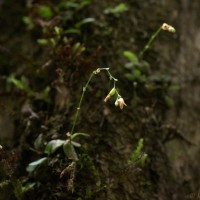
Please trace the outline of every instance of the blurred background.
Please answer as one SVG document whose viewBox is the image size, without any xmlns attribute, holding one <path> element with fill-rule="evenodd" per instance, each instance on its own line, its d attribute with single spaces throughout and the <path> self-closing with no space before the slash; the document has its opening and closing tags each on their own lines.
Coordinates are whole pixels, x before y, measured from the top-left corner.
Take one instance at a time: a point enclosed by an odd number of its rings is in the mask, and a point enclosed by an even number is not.
<svg viewBox="0 0 200 200">
<path fill-rule="evenodd" d="M 106 199 L 148 200 L 155 199 L 166 200 L 199 199 L 200 177 L 199 167 L 200 157 L 200 125 L 199 121 L 200 115 L 200 57 L 200 36 L 199 19 L 200 1 L 180 0 L 175 1 L 169 0 L 111 0 L 55 0 L 24 0 L 18 1 L 0 0 L 0 185 L 0 199 L 6 200 L 38 199 L 42 200 L 51 199 L 97 200 Z M 122 110 L 115 106 L 115 96 L 105 104 L 104 99 L 114 85 L 106 73 L 102 72 L 94 76 L 90 83 L 85 95 L 76 127 L 75 132 L 87 133 L 90 137 L 78 136 L 72 145 L 66 147 L 65 142 L 70 136 L 65 134 L 70 131 L 73 123 L 74 117 L 83 87 L 94 70 L 108 67 L 114 77 L 118 79 L 116 87 L 124 99 L 127 106 Z M 153 34 L 161 27 L 163 23 L 168 23 L 176 29 L 175 34 L 161 30 L 148 50 L 141 57 L 141 52 Z"/>
</svg>

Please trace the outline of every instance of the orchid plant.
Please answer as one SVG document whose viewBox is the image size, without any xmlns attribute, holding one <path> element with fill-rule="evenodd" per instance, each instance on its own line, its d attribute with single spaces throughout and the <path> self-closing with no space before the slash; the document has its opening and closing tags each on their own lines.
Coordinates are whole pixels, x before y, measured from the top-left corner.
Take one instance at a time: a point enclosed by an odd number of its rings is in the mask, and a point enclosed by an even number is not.
<svg viewBox="0 0 200 200">
<path fill-rule="evenodd" d="M 75 128 L 77 123 L 84 97 L 91 80 L 96 75 L 103 71 L 105 71 L 111 81 L 113 81 L 113 87 L 103 101 L 106 102 L 112 98 L 116 96 L 114 105 L 118 107 L 122 110 L 126 104 L 122 96 L 121 96 L 116 88 L 116 83 L 118 80 L 111 73 L 109 68 L 98 68 L 92 72 L 88 80 L 83 88 L 81 96 L 75 114 L 70 132 L 67 133 L 67 139 L 65 140 L 55 139 L 57 140 L 51 140 L 47 145 L 44 151 L 46 153 L 49 155 L 53 154 L 58 148 L 63 147 L 63 150 L 68 159 L 72 160 L 71 164 L 70 164 L 61 172 L 60 176 L 63 177 L 64 174 L 70 172 L 71 173 L 70 178 L 68 183 L 69 187 L 68 188 L 73 192 L 74 188 L 73 187 L 73 182 L 75 177 L 76 163 L 78 159 L 77 153 L 76 152 L 75 147 L 79 147 L 82 145 L 74 141 L 75 138 L 81 136 L 89 136 L 88 134 L 84 133 L 75 132 Z M 157 36 L 161 31 L 162 30 L 168 31 L 174 33 L 175 29 L 171 26 L 165 23 L 163 23 L 158 29 L 151 37 L 147 43 L 142 51 L 140 52 L 139 56 L 142 60 L 142 58 L 144 54 L 151 46 L 153 42 Z M 47 161 L 47 157 L 43 157 L 45 158 L 40 158 L 40 159 L 29 164 L 27 168 L 27 171 L 31 173 L 39 166 Z M 133 160 L 133 158 L 128 162 L 132 162 L 135 160 L 135 156 Z M 142 146 L 143 144 L 143 140 L 141 140 Z M 2 148 L 0 145 L 0 149 Z"/>
</svg>

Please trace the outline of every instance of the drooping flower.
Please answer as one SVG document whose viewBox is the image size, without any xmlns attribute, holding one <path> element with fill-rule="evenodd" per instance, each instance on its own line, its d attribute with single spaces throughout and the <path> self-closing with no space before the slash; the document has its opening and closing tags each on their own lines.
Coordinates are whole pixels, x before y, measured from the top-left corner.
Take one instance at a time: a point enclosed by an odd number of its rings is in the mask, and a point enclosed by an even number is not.
<svg viewBox="0 0 200 200">
<path fill-rule="evenodd" d="M 113 88 L 112 89 L 106 97 L 105 96 L 104 102 L 107 102 L 111 97 L 112 96 L 115 94 L 116 90 L 117 89 Z"/>
<path fill-rule="evenodd" d="M 164 30 L 174 33 L 176 31 L 175 28 L 170 25 L 169 25 L 165 23 L 163 23 L 162 28 L 162 30 Z"/>
<path fill-rule="evenodd" d="M 127 106 L 125 103 L 123 98 L 121 96 L 120 98 L 116 100 L 115 105 L 120 107 L 120 109 L 123 109 L 124 106 Z"/>
<path fill-rule="evenodd" d="M 105 97 L 104 102 L 107 102 L 111 97 L 109 94 Z"/>
</svg>

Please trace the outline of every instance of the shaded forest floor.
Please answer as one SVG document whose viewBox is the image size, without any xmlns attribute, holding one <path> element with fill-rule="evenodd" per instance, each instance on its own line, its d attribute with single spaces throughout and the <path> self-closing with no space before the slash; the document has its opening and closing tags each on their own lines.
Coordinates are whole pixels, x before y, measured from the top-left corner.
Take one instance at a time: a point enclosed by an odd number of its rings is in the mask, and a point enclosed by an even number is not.
<svg viewBox="0 0 200 200">
<path fill-rule="evenodd" d="M 82 200 L 86 199 L 97 200 L 106 199 L 149 200 L 159 199 L 164 200 L 197 199 L 200 183 L 198 166 L 200 159 L 200 149 L 198 145 L 200 138 L 198 134 L 199 100 L 199 61 L 198 57 L 199 47 L 199 33 L 196 27 L 198 20 L 198 15 L 195 11 L 200 7 L 199 3 L 189 3 L 185 1 L 149 1 L 142 2 L 138 0 L 116 1 L 99 1 L 95 0 L 71 1 L 23 1 L 13 4 L 12 0 L 2 1 L 0 3 L 0 55 L 0 146 L 0 199 L 4 200 L 39 199 L 71 199 Z M 116 87 L 128 105 L 122 110 L 115 106 L 114 98 L 105 104 L 104 99 L 113 86 L 106 73 L 102 72 L 94 76 L 86 92 L 75 132 L 88 133 L 89 137 L 76 137 L 75 146 L 62 144 L 71 137 L 67 133 L 71 130 L 76 110 L 83 88 L 91 73 L 99 67 L 109 67 L 112 74 L 118 79 Z M 142 59 L 138 55 L 151 36 L 163 22 L 171 23 L 176 27 L 177 33 L 161 32 L 150 50 L 146 52 Z M 138 154 L 138 161 L 143 153 L 148 155 L 143 165 L 135 159 L 132 163 L 128 163 L 134 151 L 138 146 L 138 141 L 144 141 L 143 147 Z M 193 46 L 193 35 L 195 35 L 196 46 Z"/>
</svg>

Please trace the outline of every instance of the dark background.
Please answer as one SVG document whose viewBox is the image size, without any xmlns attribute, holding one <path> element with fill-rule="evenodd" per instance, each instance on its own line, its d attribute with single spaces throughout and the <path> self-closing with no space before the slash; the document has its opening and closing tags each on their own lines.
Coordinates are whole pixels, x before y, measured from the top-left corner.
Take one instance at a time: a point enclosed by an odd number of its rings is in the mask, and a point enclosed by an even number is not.
<svg viewBox="0 0 200 200">
<path fill-rule="evenodd" d="M 122 2 L 118 1 L 92 0 L 86 7 L 75 10 L 73 6 L 66 9 L 59 9 L 58 5 L 62 2 L 72 2 L 80 5 L 82 1 L 22 1 L 0 0 L 0 143 L 3 148 L 0 153 L 0 199 L 4 200 L 17 199 L 115 199 L 148 200 L 152 199 L 171 200 L 197 199 L 200 185 L 200 174 L 199 169 L 200 153 L 199 142 L 200 88 L 199 84 L 200 76 L 200 39 L 199 16 L 200 5 L 199 1 L 182 0 L 127 0 Z M 112 86 L 104 73 L 95 77 L 92 81 L 85 97 L 76 129 L 90 134 L 90 138 L 80 138 L 81 148 L 77 150 L 80 159 L 77 164 L 74 182 L 74 192 L 69 191 L 67 183 L 71 177 L 59 178 L 61 171 L 72 162 L 63 155 L 61 149 L 49 157 L 48 164 L 39 169 L 33 176 L 26 172 L 27 164 L 45 156 L 43 150 L 46 143 L 53 139 L 64 139 L 72 124 L 72 118 L 81 94 L 82 88 L 93 70 L 98 67 L 109 67 L 114 76 L 119 79 L 117 85 L 127 105 L 122 111 L 115 107 L 113 100 L 105 104 L 103 100 Z M 177 29 L 175 34 L 162 31 L 150 49 L 145 53 L 144 58 L 150 65 L 145 82 L 129 80 L 125 75 L 128 71 L 124 66 L 127 61 L 122 52 L 127 50 L 138 54 L 151 36 L 163 22 L 169 23 Z M 95 23 L 89 23 L 81 27 L 80 34 L 66 33 L 69 40 L 66 46 L 62 41 L 55 47 L 38 45 L 37 40 L 41 38 L 46 38 L 56 37 L 53 31 L 55 26 L 61 27 L 65 30 L 71 30 L 80 20 L 91 17 L 95 19 Z M 144 151 L 149 155 L 144 167 L 134 166 L 130 169 L 126 170 L 127 161 L 140 138 L 144 138 Z M 32 93 L 18 87 L 10 81 L 13 75 L 19 80 L 24 76 L 30 89 L 40 94 Z M 126 4 L 128 10 L 118 14 L 104 11 L 119 5 L 120 2 Z M 44 18 L 38 12 L 38 8 L 42 5 L 49 7 L 53 13 L 50 18 Z M 19 188 L 28 183 L 37 184 L 30 190 L 20 195 Z M 37 149 L 33 144 L 40 134 L 44 141 L 43 146 Z M 87 49 L 83 52 L 74 52 L 73 47 L 77 42 Z M 25 15 L 31 19 L 33 27 L 23 22 Z M 47 98 L 41 95 L 46 87 L 51 88 Z M 59 76 L 58 67 L 64 74 L 64 80 Z M 133 82 L 139 83 L 135 89 Z"/>
</svg>

